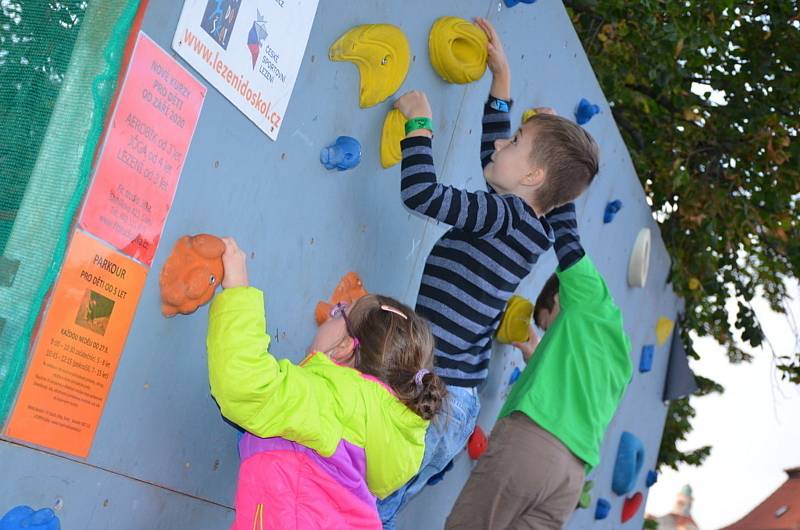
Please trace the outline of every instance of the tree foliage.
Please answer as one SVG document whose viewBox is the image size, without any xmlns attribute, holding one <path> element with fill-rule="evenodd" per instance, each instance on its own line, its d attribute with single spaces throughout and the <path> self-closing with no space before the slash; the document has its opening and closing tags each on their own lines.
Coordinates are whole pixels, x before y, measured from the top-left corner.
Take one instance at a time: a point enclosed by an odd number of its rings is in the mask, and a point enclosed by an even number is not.
<svg viewBox="0 0 800 530">
<path fill-rule="evenodd" d="M 682 326 L 700 336 L 711 336 L 724 346 L 732 363 L 750 359 L 736 343 L 737 338 L 753 347 L 762 346 L 765 336 L 749 301 L 758 293 L 764 296 L 774 310 L 783 314 L 788 298 L 784 278 L 797 278 L 800 267 L 800 232 L 798 214 L 800 194 L 800 143 L 798 135 L 800 104 L 800 10 L 797 0 L 708 0 L 644 0 L 636 3 L 620 0 L 577 0 L 565 2 L 625 140 L 673 261 L 671 279 L 674 289 L 687 302 Z M 674 467 L 680 462 L 699 465 L 711 448 L 684 453 L 674 447 L 689 432 L 694 411 L 686 399 L 671 403 L 659 462 Z M 777 359 L 785 378 L 800 384 L 800 351 L 793 356 Z M 725 302 L 734 299 L 736 304 L 735 322 L 730 323 Z M 703 393 L 722 389 L 708 380 L 703 380 Z M 689 354 L 698 355 L 687 343 Z"/>
</svg>

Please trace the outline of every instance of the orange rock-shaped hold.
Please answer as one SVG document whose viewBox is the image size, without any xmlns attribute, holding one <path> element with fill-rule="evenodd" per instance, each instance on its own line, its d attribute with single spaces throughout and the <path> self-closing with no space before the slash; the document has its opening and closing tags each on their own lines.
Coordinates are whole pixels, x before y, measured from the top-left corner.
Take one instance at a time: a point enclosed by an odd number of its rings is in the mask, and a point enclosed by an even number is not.
<svg viewBox="0 0 800 530">
<path fill-rule="evenodd" d="M 217 287 L 222 281 L 224 273 L 222 258 L 225 248 L 224 242 L 219 238 L 205 233 L 194 236 L 183 236 L 177 241 L 160 274 L 160 287 L 163 315 L 169 317 L 179 313 L 189 315 L 212 298 Z"/>
<path fill-rule="evenodd" d="M 344 276 L 334 290 L 329 302 L 320 301 L 315 308 L 315 318 L 318 326 L 328 320 L 332 308 L 338 303 L 352 304 L 360 298 L 369 293 L 364 289 L 363 283 L 357 273 L 351 271 Z"/>
</svg>

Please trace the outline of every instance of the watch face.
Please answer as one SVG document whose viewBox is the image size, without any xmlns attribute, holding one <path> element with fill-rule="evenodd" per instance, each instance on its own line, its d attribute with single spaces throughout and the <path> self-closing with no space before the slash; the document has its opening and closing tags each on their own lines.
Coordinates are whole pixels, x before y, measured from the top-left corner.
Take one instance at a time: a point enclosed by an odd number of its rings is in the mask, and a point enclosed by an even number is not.
<svg viewBox="0 0 800 530">
<path fill-rule="evenodd" d="M 493 99 L 490 106 L 496 110 L 501 111 L 508 111 L 508 107 L 507 103 L 501 100 L 497 99 Z"/>
</svg>

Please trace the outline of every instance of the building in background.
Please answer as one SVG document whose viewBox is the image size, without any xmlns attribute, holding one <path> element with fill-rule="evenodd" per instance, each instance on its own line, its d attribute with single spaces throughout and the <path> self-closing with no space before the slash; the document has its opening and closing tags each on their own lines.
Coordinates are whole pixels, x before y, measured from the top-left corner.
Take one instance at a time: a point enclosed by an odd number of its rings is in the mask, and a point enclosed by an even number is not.
<svg viewBox="0 0 800 530">
<path fill-rule="evenodd" d="M 720 530 L 795 530 L 800 528 L 800 467 L 786 469 L 787 480 L 761 503 L 738 521 Z"/>
<path fill-rule="evenodd" d="M 699 530 L 699 527 L 692 517 L 691 512 L 693 500 L 691 485 L 686 484 L 679 492 L 672 510 L 669 514 L 664 515 L 660 517 L 655 517 L 651 515 L 646 516 L 647 521 L 655 521 L 658 526 L 658 530 Z"/>
</svg>

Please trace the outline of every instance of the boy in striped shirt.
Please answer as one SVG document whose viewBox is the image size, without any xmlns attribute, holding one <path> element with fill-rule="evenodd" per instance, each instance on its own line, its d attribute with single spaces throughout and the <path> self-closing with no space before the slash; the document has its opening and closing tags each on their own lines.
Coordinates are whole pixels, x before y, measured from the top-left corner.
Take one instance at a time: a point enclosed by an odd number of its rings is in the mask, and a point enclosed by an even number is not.
<svg viewBox="0 0 800 530">
<path fill-rule="evenodd" d="M 480 157 L 488 190 L 472 192 L 437 183 L 432 152 L 431 110 L 425 95 L 417 90 L 404 94 L 395 105 L 409 120 L 406 137 L 401 143 L 402 152 L 401 195 L 406 207 L 452 227 L 432 248 L 424 269 L 415 310 L 429 320 L 436 340 L 434 355 L 435 372 L 448 384 L 447 406 L 438 421 L 431 422 L 426 439 L 426 452 L 418 476 L 379 505 L 385 529 L 393 529 L 396 512 L 461 451 L 474 427 L 479 411 L 477 387 L 487 378 L 492 339 L 506 303 L 539 258 L 554 242 L 554 233 L 545 215 L 555 208 L 573 200 L 588 187 L 598 170 L 598 148 L 591 136 L 575 123 L 554 115 L 551 109 L 540 109 L 510 137 L 510 69 L 498 35 L 489 21 L 479 18 L 475 22 L 488 36 L 488 66 L 493 75 L 489 100 L 484 107 Z"/>
</svg>

